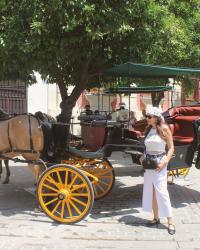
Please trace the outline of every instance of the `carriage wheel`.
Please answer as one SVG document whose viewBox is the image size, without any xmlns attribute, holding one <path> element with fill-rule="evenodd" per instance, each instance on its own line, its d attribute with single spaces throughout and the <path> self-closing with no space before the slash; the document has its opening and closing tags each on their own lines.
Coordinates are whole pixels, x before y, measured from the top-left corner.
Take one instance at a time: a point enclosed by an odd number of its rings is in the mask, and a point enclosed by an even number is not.
<svg viewBox="0 0 200 250">
<path fill-rule="evenodd" d="M 93 159 L 95 160 L 89 159 L 74 158 L 67 160 L 66 163 L 74 165 L 79 164 L 81 169 L 82 169 L 89 173 L 98 178 L 98 181 L 91 182 L 94 190 L 94 199 L 96 200 L 100 199 L 104 197 L 111 191 L 115 181 L 115 177 L 114 170 L 110 162 L 106 159 L 103 160 L 99 159 Z"/>
<path fill-rule="evenodd" d="M 169 170 L 168 172 L 168 176 L 179 176 L 180 175 L 186 177 L 186 176 L 188 173 L 190 169 L 191 168 L 179 168 L 181 169 L 173 170 Z"/>
<path fill-rule="evenodd" d="M 56 221 L 68 224 L 75 223 L 80 221 L 87 216 L 91 209 L 93 205 L 94 199 L 94 192 L 91 184 L 87 176 L 78 169 L 72 166 L 67 165 L 63 164 L 59 164 L 51 167 L 44 171 L 39 180 L 38 185 L 37 193 L 40 205 L 44 212 L 52 219 Z"/>
</svg>

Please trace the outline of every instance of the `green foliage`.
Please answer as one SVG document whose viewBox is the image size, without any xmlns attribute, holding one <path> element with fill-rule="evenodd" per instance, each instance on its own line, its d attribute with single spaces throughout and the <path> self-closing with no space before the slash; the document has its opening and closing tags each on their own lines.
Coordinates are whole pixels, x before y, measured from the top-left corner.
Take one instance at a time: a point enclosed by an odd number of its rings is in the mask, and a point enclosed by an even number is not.
<svg viewBox="0 0 200 250">
<path fill-rule="evenodd" d="M 1 70 L 0 79 L 22 79 L 29 83 L 34 83 L 33 70 L 39 71 L 44 79 L 48 79 L 49 83 L 55 83 L 66 85 L 72 84 L 78 86 L 80 91 L 86 87 L 84 82 L 98 82 L 98 73 L 114 64 L 123 63 L 127 61 L 178 66 L 200 66 L 200 11 L 199 0 L 173 0 L 169 1 L 161 0 L 50 0 L 0 0 L 0 62 Z"/>
</svg>

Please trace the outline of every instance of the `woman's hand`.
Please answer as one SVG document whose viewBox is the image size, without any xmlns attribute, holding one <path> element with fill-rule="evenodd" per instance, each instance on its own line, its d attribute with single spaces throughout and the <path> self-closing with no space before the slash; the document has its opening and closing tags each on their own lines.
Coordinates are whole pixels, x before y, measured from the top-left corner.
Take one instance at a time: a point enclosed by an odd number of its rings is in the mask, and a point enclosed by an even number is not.
<svg viewBox="0 0 200 250">
<path fill-rule="evenodd" d="M 143 159 L 144 161 L 144 156 L 142 155 L 139 159 L 140 164 L 142 165 Z"/>
<path fill-rule="evenodd" d="M 159 172 L 165 167 L 166 163 L 162 161 L 160 162 L 159 163 L 156 169 L 154 170 L 158 172 Z"/>
</svg>

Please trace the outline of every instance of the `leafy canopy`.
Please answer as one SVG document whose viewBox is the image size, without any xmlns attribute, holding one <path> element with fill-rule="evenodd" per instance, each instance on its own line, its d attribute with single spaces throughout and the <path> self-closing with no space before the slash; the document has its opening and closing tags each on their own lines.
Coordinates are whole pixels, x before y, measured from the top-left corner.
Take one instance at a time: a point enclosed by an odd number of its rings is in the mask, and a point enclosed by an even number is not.
<svg viewBox="0 0 200 250">
<path fill-rule="evenodd" d="M 127 61 L 156 64 L 180 66 L 200 66 L 200 5 L 199 0 L 119 0 L 39 0 L 0 0 L 0 62 L 1 70 L 0 79 L 21 79 L 27 82 L 34 82 L 33 70 L 40 72 L 49 83 L 58 83 L 61 91 L 67 90 L 63 86 L 71 84 L 77 86 L 81 92 L 103 69 L 119 63 L 123 63 Z M 66 99 L 66 94 L 61 97 Z"/>
</svg>

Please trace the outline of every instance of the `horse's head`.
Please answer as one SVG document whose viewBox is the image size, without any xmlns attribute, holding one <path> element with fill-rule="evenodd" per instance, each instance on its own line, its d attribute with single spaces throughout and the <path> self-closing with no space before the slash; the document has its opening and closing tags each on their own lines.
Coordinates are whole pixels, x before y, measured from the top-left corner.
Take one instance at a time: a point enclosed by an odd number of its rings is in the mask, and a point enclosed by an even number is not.
<svg viewBox="0 0 200 250">
<path fill-rule="evenodd" d="M 40 111 L 39 111 L 35 113 L 35 116 L 41 121 L 47 123 L 52 123 L 56 122 L 55 118 L 54 118 L 51 116 L 44 113 Z"/>
</svg>

